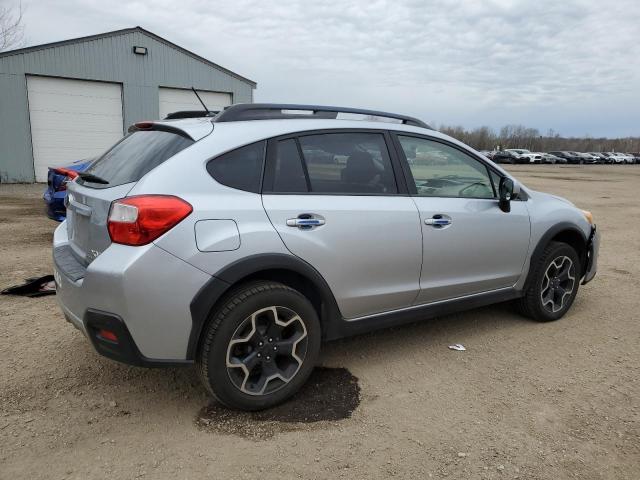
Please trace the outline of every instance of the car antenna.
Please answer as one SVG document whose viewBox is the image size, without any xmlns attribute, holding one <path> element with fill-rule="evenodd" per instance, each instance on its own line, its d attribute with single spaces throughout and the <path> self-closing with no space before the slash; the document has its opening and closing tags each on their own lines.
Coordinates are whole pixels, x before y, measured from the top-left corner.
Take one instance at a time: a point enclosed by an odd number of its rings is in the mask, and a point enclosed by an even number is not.
<svg viewBox="0 0 640 480">
<path fill-rule="evenodd" d="M 204 108 L 204 109 L 209 115 L 211 112 L 207 107 L 201 98 L 198 94 L 195 88 L 192 86 L 191 88 L 194 93 Z"/>
</svg>

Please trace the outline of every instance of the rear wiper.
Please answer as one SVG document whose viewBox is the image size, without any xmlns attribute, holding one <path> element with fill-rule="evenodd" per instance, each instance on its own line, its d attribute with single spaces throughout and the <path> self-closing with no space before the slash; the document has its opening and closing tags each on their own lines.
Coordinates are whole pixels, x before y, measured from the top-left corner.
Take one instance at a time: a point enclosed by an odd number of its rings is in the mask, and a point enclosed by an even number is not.
<svg viewBox="0 0 640 480">
<path fill-rule="evenodd" d="M 78 176 L 84 180 L 93 183 L 104 184 L 108 184 L 110 183 L 106 180 L 100 177 L 88 172 L 80 172 L 79 171 Z"/>
</svg>

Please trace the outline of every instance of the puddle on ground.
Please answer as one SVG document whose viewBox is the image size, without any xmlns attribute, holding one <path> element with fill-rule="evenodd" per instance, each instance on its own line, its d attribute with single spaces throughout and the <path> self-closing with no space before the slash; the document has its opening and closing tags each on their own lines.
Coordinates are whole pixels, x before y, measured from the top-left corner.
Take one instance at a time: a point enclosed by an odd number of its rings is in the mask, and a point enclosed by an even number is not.
<svg viewBox="0 0 640 480">
<path fill-rule="evenodd" d="M 294 397 L 285 403 L 268 410 L 257 412 L 243 412 L 231 410 L 214 402 L 200 411 L 196 421 L 197 425 L 205 429 L 220 433 L 237 435 L 248 438 L 259 439 L 269 438 L 280 432 L 309 428 L 309 424 L 320 422 L 333 422 L 349 418 L 360 402 L 360 390 L 357 378 L 344 368 L 316 367 L 307 382 Z"/>
<path fill-rule="evenodd" d="M 631 272 L 627 270 L 616 268 L 612 268 L 613 272 L 618 273 L 624 275 L 631 275 Z"/>
</svg>

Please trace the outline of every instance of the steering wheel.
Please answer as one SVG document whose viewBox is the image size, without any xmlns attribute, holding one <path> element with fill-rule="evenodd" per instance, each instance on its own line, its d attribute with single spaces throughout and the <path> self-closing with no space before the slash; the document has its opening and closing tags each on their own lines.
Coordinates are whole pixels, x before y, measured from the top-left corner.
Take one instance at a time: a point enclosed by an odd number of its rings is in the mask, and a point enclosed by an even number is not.
<svg viewBox="0 0 640 480">
<path fill-rule="evenodd" d="M 464 192 L 469 189 L 474 188 L 478 186 L 481 186 L 487 189 L 487 185 L 482 182 L 475 182 L 471 184 L 470 184 L 459 190 L 458 195 L 462 197 L 463 197 L 467 196 L 462 192 Z"/>
</svg>

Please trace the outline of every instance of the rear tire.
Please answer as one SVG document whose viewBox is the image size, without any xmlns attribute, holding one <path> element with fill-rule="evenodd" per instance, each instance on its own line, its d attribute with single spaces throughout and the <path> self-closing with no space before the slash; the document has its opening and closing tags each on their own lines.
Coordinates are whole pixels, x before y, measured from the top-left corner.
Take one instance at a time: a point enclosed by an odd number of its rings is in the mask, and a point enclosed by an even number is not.
<svg viewBox="0 0 640 480">
<path fill-rule="evenodd" d="M 558 320 L 569 310 L 575 298 L 579 288 L 581 267 L 578 255 L 574 249 L 567 244 L 559 242 L 550 242 L 532 267 L 529 280 L 529 285 L 523 297 L 517 301 L 516 306 L 523 315 L 541 322 Z"/>
<path fill-rule="evenodd" d="M 197 365 L 201 380 L 207 390 L 221 403 L 230 408 L 252 411 L 270 408 L 288 399 L 307 381 L 319 356 L 321 340 L 321 327 L 316 311 L 308 299 L 299 292 L 283 284 L 269 281 L 260 281 L 242 285 L 230 293 L 212 315 L 206 328 L 197 360 Z"/>
</svg>

